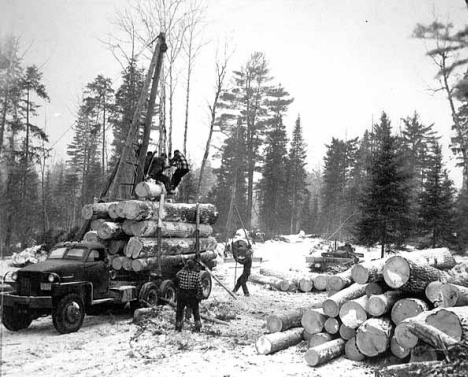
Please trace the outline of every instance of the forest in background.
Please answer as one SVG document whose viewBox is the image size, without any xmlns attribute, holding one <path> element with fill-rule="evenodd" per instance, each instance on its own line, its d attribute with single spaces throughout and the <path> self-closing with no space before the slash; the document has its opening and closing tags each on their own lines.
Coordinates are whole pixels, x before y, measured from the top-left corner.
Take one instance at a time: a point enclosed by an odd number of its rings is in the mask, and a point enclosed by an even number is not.
<svg viewBox="0 0 468 377">
<path fill-rule="evenodd" d="M 361 136 L 347 141 L 335 136 L 329 143 L 320 170 L 307 166 L 308 147 L 303 135 L 303 128 L 327 126 L 302 124 L 300 114 L 294 114 L 294 125 L 284 124 L 288 108 L 295 98 L 270 73 L 268 57 L 256 51 L 239 67 L 231 67 L 229 43 L 218 52 L 213 71 L 215 84 L 209 109 L 210 121 L 202 127 L 208 133 L 202 161 L 190 161 L 191 171 L 183 180 L 176 198 L 180 202 L 209 202 L 216 205 L 221 214 L 215 228 L 221 242 L 239 227 L 261 230 L 268 237 L 302 231 L 331 239 L 348 240 L 366 245 L 381 244 L 383 250 L 412 241 L 419 246 L 448 246 L 462 250 L 468 245 L 468 196 L 466 184 L 468 161 L 468 74 L 460 81 L 454 73 L 465 71 L 467 60 L 462 57 L 468 45 L 467 32 L 454 30 L 451 25 L 435 22 L 429 26 L 417 25 L 413 36 L 434 45 L 428 54 L 439 70 L 440 89 L 446 93 L 453 120 L 451 151 L 458 157 L 458 164 L 463 173 L 463 186 L 456 190 L 445 169 L 440 137 L 433 129 L 433 124 L 423 125 L 417 110 L 404 119 L 402 128 L 396 131 L 384 111 L 375 124 Z M 49 99 L 40 68 L 23 64 L 21 41 L 17 36 L 3 36 L 0 41 L 0 248 L 5 255 L 34 243 L 50 245 L 58 241 L 73 239 L 82 224 L 81 208 L 97 198 L 116 163 L 126 137 L 146 72 L 148 45 L 161 32 L 165 32 L 168 44 L 154 124 L 159 131 L 154 139 L 162 140 L 157 151 L 173 151 L 174 113 L 184 114 L 183 151 L 187 156 L 187 130 L 201 127 L 190 122 L 191 84 L 197 56 L 206 45 L 200 38 L 205 8 L 195 1 L 174 0 L 170 2 L 150 1 L 118 13 L 116 23 L 129 44 L 108 43 L 122 67 L 121 78 L 115 83 L 102 72 L 97 72 L 94 80 L 86 85 L 77 107 L 73 140 L 67 147 L 67 160 L 50 163 L 51 147 L 46 132 L 35 122 L 43 104 Z M 184 101 L 175 103 L 175 90 L 184 91 Z"/>
</svg>

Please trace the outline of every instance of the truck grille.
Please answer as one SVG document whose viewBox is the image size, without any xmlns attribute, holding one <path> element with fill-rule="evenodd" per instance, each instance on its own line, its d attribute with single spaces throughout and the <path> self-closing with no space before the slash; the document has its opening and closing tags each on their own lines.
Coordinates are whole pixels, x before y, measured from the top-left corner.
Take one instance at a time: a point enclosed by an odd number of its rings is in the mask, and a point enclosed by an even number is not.
<svg viewBox="0 0 468 377">
<path fill-rule="evenodd" d="M 19 291 L 21 296 L 30 296 L 31 294 L 31 283 L 30 279 L 25 278 L 21 278 L 19 282 Z"/>
<path fill-rule="evenodd" d="M 32 276 L 19 276 L 18 281 L 18 291 L 21 296 L 36 296 L 43 295 L 46 293 L 41 293 L 40 288 L 40 277 L 33 278 Z"/>
</svg>

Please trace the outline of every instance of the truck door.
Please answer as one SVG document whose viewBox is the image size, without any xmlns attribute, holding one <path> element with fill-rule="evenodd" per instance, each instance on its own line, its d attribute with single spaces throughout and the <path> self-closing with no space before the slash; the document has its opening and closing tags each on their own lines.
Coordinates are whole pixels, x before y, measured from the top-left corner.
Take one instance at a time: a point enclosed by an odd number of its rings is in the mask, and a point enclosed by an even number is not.
<svg viewBox="0 0 468 377">
<path fill-rule="evenodd" d="M 105 251 L 104 249 L 92 249 L 89 253 L 87 258 L 85 262 L 84 271 L 84 275 L 85 281 L 90 281 L 93 285 L 93 299 L 97 299 L 107 297 L 108 293 L 109 283 L 109 266 Z"/>
</svg>

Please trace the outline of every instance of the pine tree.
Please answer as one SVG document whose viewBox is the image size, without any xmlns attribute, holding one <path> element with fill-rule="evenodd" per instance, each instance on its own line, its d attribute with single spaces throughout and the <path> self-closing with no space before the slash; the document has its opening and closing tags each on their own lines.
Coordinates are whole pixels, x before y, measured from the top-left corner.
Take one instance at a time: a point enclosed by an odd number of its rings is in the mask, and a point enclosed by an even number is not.
<svg viewBox="0 0 468 377">
<path fill-rule="evenodd" d="M 426 180 L 423 185 L 424 190 L 419 194 L 419 204 L 420 202 L 419 214 L 421 221 L 421 230 L 431 233 L 432 245 L 434 249 L 442 240 L 450 241 L 453 230 L 453 208 L 454 194 L 453 183 L 449 180 L 447 172 L 443 167 L 441 146 L 436 142 L 433 146 L 433 153 L 431 157 L 431 167 Z"/>
<path fill-rule="evenodd" d="M 142 88 L 143 84 L 144 76 L 143 70 L 137 67 L 137 61 L 132 59 L 122 73 L 122 83 L 115 94 L 115 104 L 114 113 L 112 118 L 113 128 L 113 139 L 112 143 L 113 149 L 113 153 L 111 161 L 113 167 L 120 155 L 132 122 L 133 117 Z"/>
<path fill-rule="evenodd" d="M 94 119 L 95 125 L 99 126 L 101 142 L 101 173 L 102 177 L 106 177 L 107 173 L 107 142 L 106 129 L 108 126 L 108 120 L 112 115 L 114 108 L 114 91 L 112 87 L 112 80 L 101 75 L 98 75 L 94 80 L 86 85 L 84 96 L 84 104 L 87 106 L 90 118 Z"/>
<path fill-rule="evenodd" d="M 288 168 L 287 147 L 288 141 L 285 127 L 281 117 L 275 117 L 273 121 L 276 123 L 268 134 L 265 149 L 265 162 L 262 171 L 262 178 L 258 185 L 260 200 L 259 211 L 260 209 L 260 226 L 265 232 L 268 237 L 277 234 L 285 233 L 286 228 L 289 230 L 290 208 L 290 203 L 288 193 L 288 189 L 287 172 Z"/>
<path fill-rule="evenodd" d="M 407 186 L 409 178 L 403 169 L 403 163 L 396 149 L 396 137 L 391 135 L 391 123 L 384 112 L 379 123 L 375 126 L 376 134 L 376 146 L 375 155 L 371 170 L 371 175 L 361 202 L 361 216 L 357 223 L 356 234 L 357 239 L 364 244 L 371 245 L 381 242 L 381 256 L 384 256 L 385 247 L 393 243 L 400 244 L 407 238 L 409 231 L 409 200 Z"/>
<path fill-rule="evenodd" d="M 307 146 L 303 138 L 302 128 L 300 116 L 297 117 L 294 129 L 289 152 L 288 175 L 288 191 L 291 204 L 290 233 L 294 234 L 298 232 L 298 225 L 303 228 L 307 220 L 307 215 L 302 213 L 302 209 L 305 204 L 306 197 L 309 197 L 309 206 L 310 204 L 310 194 L 307 188 L 307 174 L 306 169 L 307 161 Z"/>
</svg>

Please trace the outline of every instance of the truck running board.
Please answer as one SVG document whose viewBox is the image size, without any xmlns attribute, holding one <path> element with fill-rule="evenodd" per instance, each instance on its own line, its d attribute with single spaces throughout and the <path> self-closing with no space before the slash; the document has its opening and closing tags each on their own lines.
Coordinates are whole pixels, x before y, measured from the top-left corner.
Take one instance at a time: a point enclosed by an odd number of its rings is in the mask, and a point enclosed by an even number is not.
<svg viewBox="0 0 468 377">
<path fill-rule="evenodd" d="M 92 305 L 96 305 L 108 302 L 109 303 L 115 302 L 115 300 L 111 298 L 104 298 L 106 299 L 102 299 L 92 300 Z"/>
</svg>

